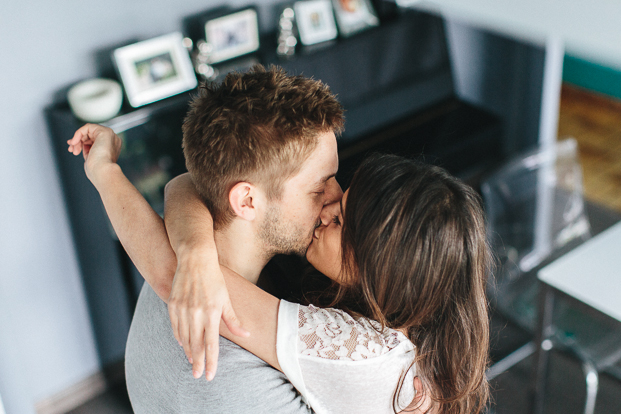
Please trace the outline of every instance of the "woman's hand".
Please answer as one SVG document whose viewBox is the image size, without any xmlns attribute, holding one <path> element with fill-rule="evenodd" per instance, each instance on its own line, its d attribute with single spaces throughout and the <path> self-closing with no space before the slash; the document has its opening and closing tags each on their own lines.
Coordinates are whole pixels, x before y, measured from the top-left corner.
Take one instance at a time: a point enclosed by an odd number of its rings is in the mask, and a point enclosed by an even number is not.
<svg viewBox="0 0 621 414">
<path fill-rule="evenodd" d="M 121 150 L 122 142 L 112 129 L 100 125 L 92 124 L 86 124 L 75 132 L 74 136 L 66 142 L 69 146 L 68 151 L 76 155 L 83 154 L 85 161 L 85 171 L 87 176 L 97 189 L 100 182 L 101 176 L 105 173 L 106 167 L 116 164 Z"/>
<path fill-rule="evenodd" d="M 250 334 L 242 327 L 233 309 L 221 269 L 217 261 L 210 260 L 204 250 L 188 250 L 187 252 L 177 251 L 177 267 L 170 297 L 168 303 L 168 309 L 174 336 L 183 347 L 189 361 L 193 366 L 193 377 L 199 378 L 205 368 L 205 376 L 207 380 L 212 380 L 216 373 L 219 350 L 219 340 L 220 318 L 224 322 L 231 333 L 241 337 L 246 337 Z"/>
</svg>

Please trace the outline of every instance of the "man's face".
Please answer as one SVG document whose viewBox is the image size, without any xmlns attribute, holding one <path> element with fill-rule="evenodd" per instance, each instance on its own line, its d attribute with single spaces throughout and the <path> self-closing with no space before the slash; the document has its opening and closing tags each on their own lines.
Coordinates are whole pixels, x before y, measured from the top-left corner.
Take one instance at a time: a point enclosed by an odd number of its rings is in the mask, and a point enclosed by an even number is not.
<svg viewBox="0 0 621 414">
<path fill-rule="evenodd" d="M 336 138 L 333 132 L 319 134 L 317 147 L 304 162 L 298 174 L 287 180 L 284 184 L 281 200 L 274 201 L 267 208 L 259 233 L 260 237 L 267 245 L 269 252 L 274 254 L 289 253 L 304 255 L 312 239 L 314 230 L 321 223 L 320 214 L 323 206 L 332 203 L 341 199 L 343 193 L 335 178 L 338 167 L 338 156 Z"/>
</svg>

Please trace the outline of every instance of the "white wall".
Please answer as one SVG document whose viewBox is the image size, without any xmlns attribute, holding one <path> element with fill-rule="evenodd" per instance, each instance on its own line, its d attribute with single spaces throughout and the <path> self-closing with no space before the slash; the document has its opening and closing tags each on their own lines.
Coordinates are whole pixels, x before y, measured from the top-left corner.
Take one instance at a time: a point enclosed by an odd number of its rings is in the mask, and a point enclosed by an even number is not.
<svg viewBox="0 0 621 414">
<path fill-rule="evenodd" d="M 153 0 L 86 0 L 50 1 L 24 0 L 17 2 L 3 2 L 0 14 L 0 125 L 2 149 L 0 159 L 0 391 L 7 414 L 28 414 L 34 412 L 34 403 L 55 394 L 96 372 L 99 367 L 93 336 L 56 168 L 42 111 L 57 90 L 81 79 L 96 76 L 93 51 L 134 38 L 146 38 L 180 29 L 183 17 L 223 3 L 216 0 L 159 1 Z M 269 15 L 272 9 L 264 5 L 263 16 Z M 230 2 L 241 6 L 247 1 Z"/>
<path fill-rule="evenodd" d="M 569 54 L 615 69 L 621 70 L 621 26 L 618 21 L 621 16 L 621 1 L 615 0 L 480 0 L 397 0 L 401 3 L 415 5 L 420 8 L 439 10 L 446 16 L 473 23 L 503 33 L 510 34 L 518 38 L 531 41 L 537 41 L 543 37 L 553 36 L 563 41 Z"/>
</svg>

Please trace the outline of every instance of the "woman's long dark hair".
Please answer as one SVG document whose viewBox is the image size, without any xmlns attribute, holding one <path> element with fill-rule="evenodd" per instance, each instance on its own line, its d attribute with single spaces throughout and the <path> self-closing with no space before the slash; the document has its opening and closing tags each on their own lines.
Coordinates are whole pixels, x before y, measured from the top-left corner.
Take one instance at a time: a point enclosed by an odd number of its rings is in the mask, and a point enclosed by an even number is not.
<svg viewBox="0 0 621 414">
<path fill-rule="evenodd" d="M 441 413 L 478 413 L 488 401 L 489 389 L 485 374 L 488 361 L 489 333 L 488 309 L 485 288 L 491 258 L 485 235 L 485 221 L 480 198 L 473 189 L 441 168 L 390 155 L 376 155 L 363 162 L 352 179 L 343 218 L 342 241 L 343 272 L 352 282 L 339 286 L 332 305 L 377 321 L 384 327 L 406 330 L 409 338 L 417 348 L 416 371 L 433 402 L 434 411 Z M 395 412 L 405 407 L 395 407 Z"/>
</svg>

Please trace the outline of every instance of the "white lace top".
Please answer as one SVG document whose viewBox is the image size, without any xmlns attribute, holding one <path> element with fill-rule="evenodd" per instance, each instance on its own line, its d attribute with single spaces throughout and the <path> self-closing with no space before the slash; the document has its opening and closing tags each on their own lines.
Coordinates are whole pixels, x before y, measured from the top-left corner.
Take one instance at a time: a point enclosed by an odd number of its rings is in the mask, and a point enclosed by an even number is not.
<svg viewBox="0 0 621 414">
<path fill-rule="evenodd" d="M 332 309 L 323 309 L 312 306 L 305 306 L 280 300 L 277 340 L 277 357 L 283 371 L 317 414 L 335 413 L 378 414 L 393 413 L 393 399 L 403 373 L 409 368 L 415 357 L 414 345 L 400 332 L 388 329 L 378 333 L 379 323 L 362 318 L 355 319 L 343 311 Z M 397 412 L 407 407 L 414 397 L 413 379 L 415 375 L 415 364 L 407 373 L 400 392 Z"/>
</svg>

